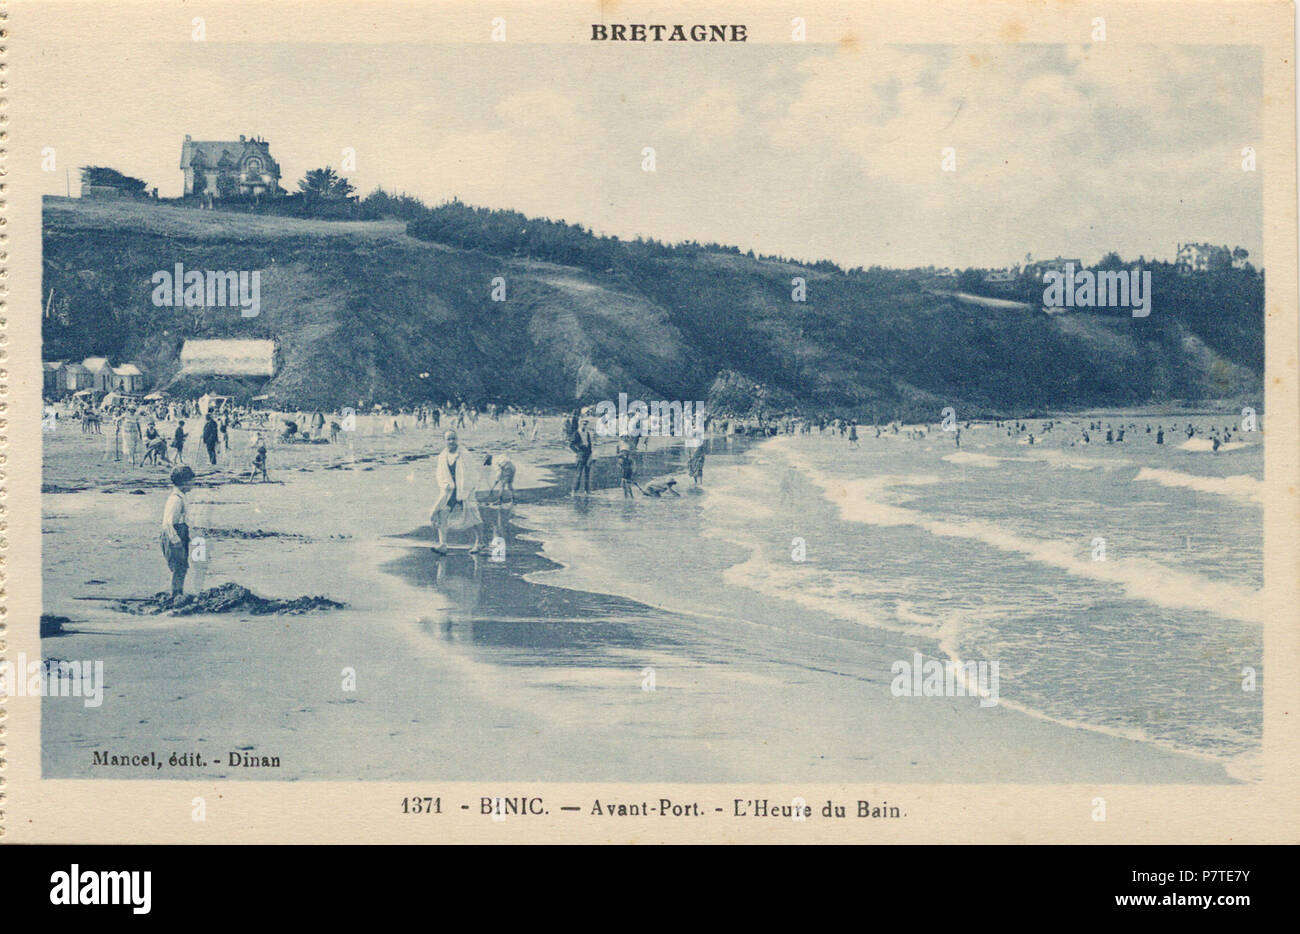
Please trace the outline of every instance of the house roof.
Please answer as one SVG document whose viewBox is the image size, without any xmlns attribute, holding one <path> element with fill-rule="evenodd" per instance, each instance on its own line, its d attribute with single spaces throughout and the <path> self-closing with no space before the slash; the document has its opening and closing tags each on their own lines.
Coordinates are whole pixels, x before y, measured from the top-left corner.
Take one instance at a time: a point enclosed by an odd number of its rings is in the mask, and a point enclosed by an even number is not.
<svg viewBox="0 0 1300 934">
<path fill-rule="evenodd" d="M 1082 260 L 1078 258 L 1057 257 L 1049 260 L 1037 260 L 1027 264 L 1025 268 L 1030 268 L 1055 267 L 1067 264 L 1072 264 L 1082 267 Z"/>
<path fill-rule="evenodd" d="M 82 361 L 82 365 L 88 370 L 92 372 L 97 372 L 109 366 L 108 358 L 104 357 L 87 357 Z"/>
<path fill-rule="evenodd" d="M 90 371 L 88 368 L 81 364 L 73 362 L 65 365 L 65 369 L 70 372 L 79 373 L 84 372 L 89 373 Z"/>
<path fill-rule="evenodd" d="M 196 163 L 212 167 L 237 165 L 242 163 L 247 156 L 258 155 L 268 163 L 268 168 L 279 168 L 269 154 L 269 145 L 265 140 L 205 141 L 187 139 L 183 142 L 179 168 L 185 169 Z"/>
<path fill-rule="evenodd" d="M 57 370 L 64 367 L 65 363 L 61 361 L 43 361 L 43 367 L 48 370 Z"/>
<path fill-rule="evenodd" d="M 142 371 L 135 365 L 131 363 L 127 363 L 113 369 L 113 374 L 120 376 L 138 376 L 143 375 Z"/>
<path fill-rule="evenodd" d="M 188 374 L 267 376 L 274 375 L 275 342 L 271 340 L 233 340 L 212 339 L 208 340 L 185 340 L 180 355 L 183 372 Z"/>
</svg>

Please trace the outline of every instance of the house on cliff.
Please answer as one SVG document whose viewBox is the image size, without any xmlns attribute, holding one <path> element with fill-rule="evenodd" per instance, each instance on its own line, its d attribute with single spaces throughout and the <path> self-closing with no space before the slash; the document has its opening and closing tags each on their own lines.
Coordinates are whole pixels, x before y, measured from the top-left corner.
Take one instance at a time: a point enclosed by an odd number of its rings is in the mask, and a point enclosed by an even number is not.
<svg viewBox="0 0 1300 934">
<path fill-rule="evenodd" d="M 179 165 L 184 175 L 184 192 L 186 196 L 201 196 L 212 199 L 255 196 L 276 197 L 284 193 L 280 185 L 280 167 L 271 155 L 266 139 L 241 135 L 237 141 L 197 141 L 187 134 L 184 139 Z"/>
</svg>

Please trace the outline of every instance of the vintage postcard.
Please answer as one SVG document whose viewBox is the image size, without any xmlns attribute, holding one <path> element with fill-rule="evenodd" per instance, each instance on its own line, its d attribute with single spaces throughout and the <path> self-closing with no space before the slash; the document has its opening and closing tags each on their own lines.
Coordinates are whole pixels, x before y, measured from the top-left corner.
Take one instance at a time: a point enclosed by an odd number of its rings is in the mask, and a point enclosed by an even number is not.
<svg viewBox="0 0 1300 934">
<path fill-rule="evenodd" d="M 2 842 L 1294 842 L 1300 832 L 1296 180 L 1294 13 L 1291 3 L 761 2 L 28 2 L 4 8 L 2 122 L 4 633 L 0 648 Z"/>
</svg>

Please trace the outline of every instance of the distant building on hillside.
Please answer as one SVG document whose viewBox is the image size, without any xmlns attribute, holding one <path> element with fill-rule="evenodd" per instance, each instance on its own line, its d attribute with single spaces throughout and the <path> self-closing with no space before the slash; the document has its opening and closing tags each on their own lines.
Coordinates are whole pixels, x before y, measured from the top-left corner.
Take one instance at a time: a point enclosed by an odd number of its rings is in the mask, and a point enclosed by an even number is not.
<svg viewBox="0 0 1300 934">
<path fill-rule="evenodd" d="M 119 392 L 130 394 L 134 394 L 142 392 L 144 388 L 145 376 L 135 364 L 127 363 L 120 366 L 111 368 L 114 379 L 114 389 Z"/>
<path fill-rule="evenodd" d="M 127 175 L 109 166 L 88 166 L 80 167 L 80 197 L 84 199 L 125 199 L 149 197 L 150 193 L 144 180 Z"/>
<path fill-rule="evenodd" d="M 204 375 L 269 377 L 275 374 L 275 343 L 271 340 L 204 339 L 184 341 L 180 355 L 181 375 Z"/>
<path fill-rule="evenodd" d="M 274 197 L 283 193 L 280 187 L 280 168 L 269 152 L 269 143 L 263 139 L 241 135 L 238 141 L 195 141 L 187 134 L 183 142 L 180 165 L 184 175 L 184 195 L 189 196 L 197 195 L 216 200 L 233 197 L 263 195 Z"/>
<path fill-rule="evenodd" d="M 1036 261 L 1026 264 L 1024 268 L 1025 275 L 1041 281 L 1047 271 L 1055 271 L 1064 274 L 1067 264 L 1072 265 L 1076 273 L 1085 267 L 1079 258 L 1069 258 L 1057 257 L 1052 259 Z"/>
<path fill-rule="evenodd" d="M 1225 246 L 1208 243 L 1178 243 L 1175 261 L 1176 270 L 1182 275 L 1209 271 L 1213 269 L 1244 268 L 1249 254 L 1242 248 L 1230 249 Z"/>
<path fill-rule="evenodd" d="M 66 364 L 61 361 L 43 361 L 42 366 L 43 383 L 42 394 L 47 397 L 57 396 L 67 391 L 66 380 L 67 375 L 65 371 Z"/>
<path fill-rule="evenodd" d="M 91 375 L 91 385 L 88 387 L 97 392 L 106 393 L 113 390 L 115 382 L 113 373 L 107 357 L 87 357 L 82 361 L 82 365 Z"/>
<path fill-rule="evenodd" d="M 76 392 L 85 389 L 93 389 L 94 375 L 81 364 L 77 363 L 69 363 L 64 366 L 62 370 L 66 378 L 66 389 L 71 392 Z"/>
<path fill-rule="evenodd" d="M 984 277 L 984 282 L 990 284 L 1007 284 L 1014 283 L 1020 275 L 1021 266 L 1016 265 L 1001 269 L 997 269 L 989 271 Z"/>
<path fill-rule="evenodd" d="M 98 393 L 118 392 L 132 394 L 142 392 L 145 387 L 145 376 L 139 367 L 132 363 L 126 363 L 113 368 L 106 357 L 88 357 L 81 363 L 58 361 L 44 361 L 42 365 L 43 375 L 43 393 L 51 397 L 88 390 Z"/>
<path fill-rule="evenodd" d="M 86 185 L 82 184 L 80 191 L 80 196 L 84 199 L 116 199 L 123 196 L 124 194 L 120 188 L 114 186 L 94 185 Z"/>
</svg>

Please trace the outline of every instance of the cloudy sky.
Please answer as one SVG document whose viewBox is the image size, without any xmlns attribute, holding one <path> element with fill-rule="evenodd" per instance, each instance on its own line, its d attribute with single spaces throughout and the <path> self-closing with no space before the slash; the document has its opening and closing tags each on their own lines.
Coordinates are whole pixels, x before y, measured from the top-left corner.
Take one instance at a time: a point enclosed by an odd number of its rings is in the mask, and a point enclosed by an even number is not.
<svg viewBox="0 0 1300 934">
<path fill-rule="evenodd" d="M 237 139 L 240 133 L 268 137 L 289 189 L 308 168 L 340 164 L 344 147 L 357 150 L 352 182 L 364 193 L 379 185 L 416 194 L 432 204 L 450 198 L 576 222 L 607 234 L 721 242 L 804 259 L 829 258 L 847 265 L 1002 265 L 1034 256 L 1070 255 L 1092 262 L 1110 248 L 1129 256 L 1170 257 L 1177 241 L 1200 240 L 1244 246 L 1258 257 L 1261 235 L 1261 174 L 1241 171 L 1241 149 L 1258 141 L 1261 58 L 1246 46 L 893 46 L 741 45 L 695 50 L 679 46 L 477 44 L 424 46 L 208 43 L 46 45 L 36 76 L 46 109 L 38 118 L 41 145 L 56 147 L 58 171 L 42 175 L 46 193 L 64 194 L 64 169 L 89 164 L 106 164 L 145 179 L 167 197 L 181 193 L 181 139 Z M 941 150 L 956 149 L 956 172 L 941 171 Z M 642 171 L 642 149 L 655 148 L 657 172 Z"/>
</svg>

